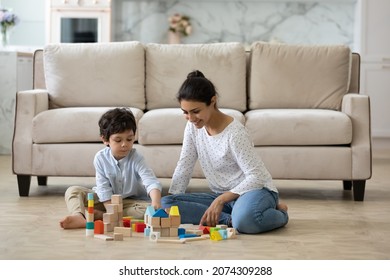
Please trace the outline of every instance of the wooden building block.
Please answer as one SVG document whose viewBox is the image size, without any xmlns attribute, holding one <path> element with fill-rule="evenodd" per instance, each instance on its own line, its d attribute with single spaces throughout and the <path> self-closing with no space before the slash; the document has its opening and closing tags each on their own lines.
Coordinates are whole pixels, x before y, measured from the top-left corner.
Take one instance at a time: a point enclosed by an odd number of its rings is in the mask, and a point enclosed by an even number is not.
<svg viewBox="0 0 390 280">
<path fill-rule="evenodd" d="M 191 234 L 196 234 L 197 236 L 201 236 L 203 233 L 203 231 L 199 229 L 186 229 L 186 233 Z"/>
<path fill-rule="evenodd" d="M 170 228 L 168 227 L 161 227 L 161 237 L 170 237 Z"/>
<path fill-rule="evenodd" d="M 149 225 L 153 227 L 160 227 L 161 225 L 161 218 L 159 217 L 152 217 L 150 218 L 151 222 Z"/>
<path fill-rule="evenodd" d="M 184 239 L 170 239 L 160 238 L 155 241 L 158 243 L 167 243 L 178 244 L 182 244 L 186 243 L 186 240 Z"/>
<path fill-rule="evenodd" d="M 179 227 L 181 223 L 181 217 L 179 216 L 170 216 L 169 219 L 170 217 L 170 222 L 172 227 Z"/>
<path fill-rule="evenodd" d="M 103 222 L 104 224 L 104 231 L 105 233 L 110 232 L 112 232 L 114 229 L 115 225 L 111 223 L 107 223 Z"/>
<path fill-rule="evenodd" d="M 115 233 L 115 231 L 113 237 L 115 241 L 123 241 L 124 239 L 124 235 L 121 233 Z"/>
<path fill-rule="evenodd" d="M 132 229 L 127 227 L 114 227 L 114 233 L 120 233 L 124 235 L 122 236 L 131 237 L 132 235 Z"/>
<path fill-rule="evenodd" d="M 208 239 L 203 236 L 199 236 L 197 237 L 191 237 L 185 238 L 181 238 L 179 239 L 183 239 L 187 241 L 188 242 L 195 241 L 199 241 L 206 240 Z"/>
<path fill-rule="evenodd" d="M 217 228 L 226 229 L 227 229 L 228 226 L 223 224 L 218 224 L 220 225 L 216 225 Z"/>
<path fill-rule="evenodd" d="M 170 227 L 169 230 L 170 230 L 169 232 L 169 236 L 172 237 L 178 237 L 178 228 L 176 227 Z"/>
<path fill-rule="evenodd" d="M 160 223 L 161 227 L 165 228 L 165 227 L 169 228 L 167 227 L 171 227 L 171 222 L 169 221 L 171 221 L 169 217 L 167 218 L 162 218 L 160 219 Z"/>
<path fill-rule="evenodd" d="M 111 196 L 111 203 L 114 204 L 121 204 L 123 200 L 121 195 L 117 194 L 115 194 Z"/>
<path fill-rule="evenodd" d="M 105 205 L 107 213 L 115 213 L 115 215 L 118 211 L 118 205 L 116 204 L 111 204 L 113 203 Z"/>
<path fill-rule="evenodd" d="M 229 228 L 225 229 L 227 230 L 227 238 L 229 239 L 233 239 L 237 238 L 237 233 L 235 228 Z"/>
<path fill-rule="evenodd" d="M 94 213 L 86 213 L 85 217 L 86 215 L 86 221 L 89 222 L 93 222 L 94 220 Z"/>
<path fill-rule="evenodd" d="M 113 213 L 103 213 L 103 222 L 106 223 L 113 223 L 118 221 L 118 215 Z"/>
<path fill-rule="evenodd" d="M 159 232 L 157 232 L 151 231 L 149 235 L 149 240 L 153 241 L 157 241 L 157 238 L 158 240 L 161 236 L 161 233 Z"/>
<path fill-rule="evenodd" d="M 114 238 L 110 236 L 102 234 L 95 234 L 94 237 L 100 239 L 108 241 L 110 241 L 114 240 Z"/>
</svg>

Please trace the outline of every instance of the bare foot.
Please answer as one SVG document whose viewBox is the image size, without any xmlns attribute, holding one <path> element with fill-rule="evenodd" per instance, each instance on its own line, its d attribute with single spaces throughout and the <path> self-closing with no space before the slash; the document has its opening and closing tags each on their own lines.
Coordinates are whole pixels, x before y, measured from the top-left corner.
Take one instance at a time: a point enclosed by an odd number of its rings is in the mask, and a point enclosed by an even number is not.
<svg viewBox="0 0 390 280">
<path fill-rule="evenodd" d="M 285 211 L 286 213 L 288 211 L 288 207 L 287 204 L 281 203 L 279 203 L 276 207 L 276 209 Z"/>
<path fill-rule="evenodd" d="M 60 226 L 64 229 L 68 229 L 85 228 L 86 226 L 86 219 L 80 214 L 75 214 L 77 215 L 73 215 L 65 217 L 64 219 L 60 221 Z"/>
</svg>

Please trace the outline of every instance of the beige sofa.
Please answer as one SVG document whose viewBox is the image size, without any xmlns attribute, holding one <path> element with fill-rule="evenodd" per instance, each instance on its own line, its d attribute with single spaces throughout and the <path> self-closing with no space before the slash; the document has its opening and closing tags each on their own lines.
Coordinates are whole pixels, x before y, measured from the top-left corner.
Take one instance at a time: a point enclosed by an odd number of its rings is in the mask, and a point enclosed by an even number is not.
<svg viewBox="0 0 390 280">
<path fill-rule="evenodd" d="M 46 185 L 48 176 L 94 176 L 93 156 L 103 145 L 100 141 L 97 122 L 102 113 L 113 107 L 130 107 L 135 114 L 138 125 L 136 148 L 140 150 L 159 178 L 170 178 L 178 161 L 186 121 L 175 98 L 175 94 L 188 73 L 198 68 L 215 84 L 220 96 L 218 105 L 225 112 L 245 124 L 253 139 L 255 150 L 263 160 L 275 179 L 339 180 L 343 182 L 344 190 L 353 190 L 355 201 L 364 200 L 365 182 L 372 174 L 370 124 L 370 105 L 368 96 L 359 94 L 359 75 L 360 57 L 344 46 L 315 46 L 276 44 L 254 42 L 248 52 L 241 43 L 225 43 L 182 45 L 144 44 L 137 42 L 118 42 L 113 43 L 73 44 L 55 44 L 46 46 L 43 51 L 36 51 L 34 58 L 34 89 L 17 93 L 15 124 L 13 143 L 13 171 L 17 176 L 20 196 L 28 196 L 31 176 L 37 176 L 39 185 Z M 203 173 L 197 164 L 192 177 L 203 178 Z"/>
</svg>

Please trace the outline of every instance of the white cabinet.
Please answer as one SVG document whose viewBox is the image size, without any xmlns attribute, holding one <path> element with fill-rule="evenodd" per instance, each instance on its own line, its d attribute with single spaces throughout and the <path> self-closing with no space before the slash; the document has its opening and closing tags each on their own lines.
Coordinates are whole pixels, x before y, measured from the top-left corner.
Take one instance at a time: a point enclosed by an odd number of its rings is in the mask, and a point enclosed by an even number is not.
<svg viewBox="0 0 390 280">
<path fill-rule="evenodd" d="M 4 51 L 0 50 L 0 154 L 11 154 L 11 147 L 13 132 L 14 120 L 15 104 L 16 92 L 21 90 L 32 89 L 33 84 L 32 63 L 32 54 L 28 53 L 20 53 L 13 51 Z"/>
<path fill-rule="evenodd" d="M 390 34 L 388 30 L 390 26 L 390 0 L 362 0 L 357 2 L 357 16 L 360 21 L 358 31 L 358 43 L 357 47 L 362 59 L 361 72 L 361 92 L 370 96 L 371 104 L 372 132 L 372 137 L 383 138 L 390 138 L 390 111 L 389 107 L 390 103 Z"/>
</svg>

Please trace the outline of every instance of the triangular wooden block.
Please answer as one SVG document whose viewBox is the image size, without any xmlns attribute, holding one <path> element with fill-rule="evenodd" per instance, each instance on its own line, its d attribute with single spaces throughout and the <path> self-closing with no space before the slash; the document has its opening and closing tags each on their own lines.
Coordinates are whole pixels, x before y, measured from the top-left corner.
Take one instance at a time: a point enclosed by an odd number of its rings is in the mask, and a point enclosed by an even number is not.
<svg viewBox="0 0 390 280">
<path fill-rule="evenodd" d="M 169 217 L 167 213 L 166 213 L 164 209 L 158 209 L 153 215 L 153 217 L 157 217 L 164 218 Z"/>
</svg>

